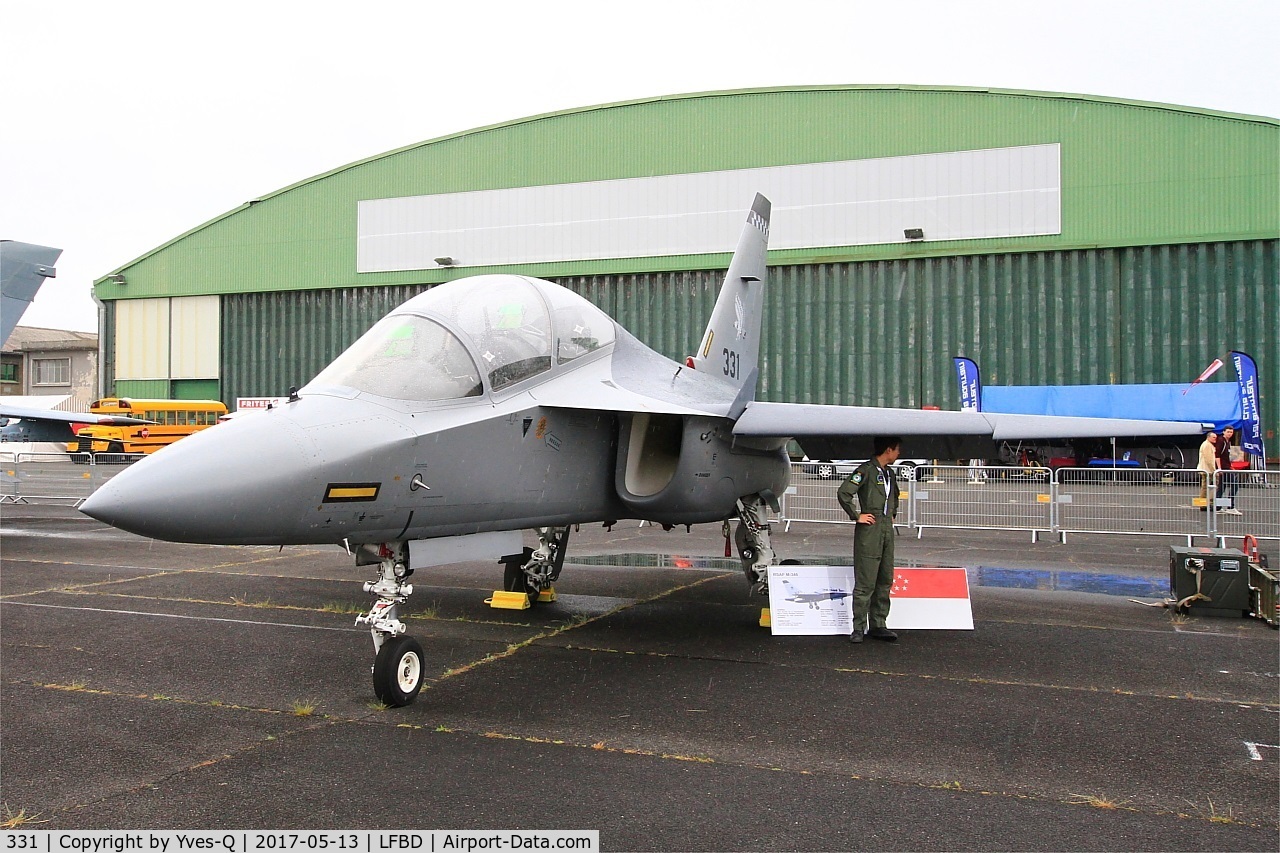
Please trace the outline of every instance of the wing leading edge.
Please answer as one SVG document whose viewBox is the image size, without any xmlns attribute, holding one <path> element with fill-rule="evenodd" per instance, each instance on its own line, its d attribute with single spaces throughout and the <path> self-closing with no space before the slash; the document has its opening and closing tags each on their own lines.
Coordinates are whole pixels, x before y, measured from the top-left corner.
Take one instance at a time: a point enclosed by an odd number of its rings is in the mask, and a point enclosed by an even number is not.
<svg viewBox="0 0 1280 853">
<path fill-rule="evenodd" d="M 1199 435 L 1206 427 L 1200 423 L 1188 422 L 971 412 L 936 411 L 894 408 L 760 402 L 750 402 L 732 430 L 735 435 L 764 437 L 807 438 L 853 438 L 889 435 L 936 438 L 959 437 L 987 438 L 995 441 L 1047 439 L 1182 436 Z"/>
<path fill-rule="evenodd" d="M 31 421 L 106 425 L 135 425 L 154 424 L 154 421 L 127 416 L 115 415 L 107 415 L 79 412 L 66 412 L 57 410 L 5 405 L 0 402 L 0 416 Z"/>
</svg>

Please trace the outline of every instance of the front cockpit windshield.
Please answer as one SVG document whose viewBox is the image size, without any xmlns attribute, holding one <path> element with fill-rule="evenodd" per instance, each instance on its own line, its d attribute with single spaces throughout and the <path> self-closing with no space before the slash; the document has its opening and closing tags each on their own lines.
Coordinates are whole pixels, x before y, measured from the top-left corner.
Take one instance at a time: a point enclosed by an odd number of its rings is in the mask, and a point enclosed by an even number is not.
<svg viewBox="0 0 1280 853">
<path fill-rule="evenodd" d="M 490 275 L 464 279 L 441 286 L 415 298 L 411 308 L 443 316 L 469 337 L 494 391 L 550 370 L 554 363 L 563 364 L 614 343 L 614 323 L 605 313 L 574 292 L 547 282 L 511 275 Z"/>
<path fill-rule="evenodd" d="M 431 306 L 454 322 L 473 341 L 493 389 L 497 390 L 549 370 L 552 364 L 552 339 L 550 319 L 546 304 L 530 281 L 514 276 L 493 276 L 478 280 L 475 287 L 451 289 L 448 293 L 439 293 L 440 304 Z"/>
<path fill-rule="evenodd" d="M 495 392 L 542 374 L 615 343 L 614 323 L 605 313 L 577 294 L 548 282 L 512 275 L 488 275 L 456 280 L 436 287 L 409 300 L 396 312 L 380 321 L 310 383 L 312 388 L 340 386 L 392 399 L 430 402 L 481 396 L 485 379 Z"/>
<path fill-rule="evenodd" d="M 480 373 L 461 341 L 440 323 L 417 315 L 397 314 L 382 319 L 311 382 L 313 386 L 344 386 L 394 400 L 437 401 L 479 396 L 482 392 Z"/>
</svg>

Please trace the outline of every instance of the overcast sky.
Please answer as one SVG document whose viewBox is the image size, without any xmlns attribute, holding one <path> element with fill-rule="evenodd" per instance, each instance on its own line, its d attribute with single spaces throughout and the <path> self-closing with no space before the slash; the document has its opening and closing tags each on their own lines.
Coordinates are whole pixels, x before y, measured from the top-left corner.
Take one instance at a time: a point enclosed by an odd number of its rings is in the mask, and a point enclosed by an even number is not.
<svg viewBox="0 0 1280 853">
<path fill-rule="evenodd" d="M 385 2 L 335 3 L 222 0 L 216 3 L 0 0 L 5 85 L 0 130 L 0 237 L 64 248 L 57 270 L 21 324 L 95 332 L 98 312 L 89 295 L 92 281 L 184 232 L 249 200 L 341 165 L 427 139 L 536 114 L 635 98 L 711 90 L 814 84 L 914 84 L 1043 90 L 1147 100 L 1280 118 L 1280 3 L 1097 0 L 990 2 L 915 0 L 860 2 L 656 0 L 634 3 L 570 2 Z"/>
</svg>

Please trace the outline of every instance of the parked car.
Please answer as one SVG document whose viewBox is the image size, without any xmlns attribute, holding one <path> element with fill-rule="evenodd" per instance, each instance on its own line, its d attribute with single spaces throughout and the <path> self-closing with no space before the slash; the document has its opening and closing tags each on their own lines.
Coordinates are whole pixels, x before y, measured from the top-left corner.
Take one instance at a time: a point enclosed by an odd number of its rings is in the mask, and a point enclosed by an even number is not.
<svg viewBox="0 0 1280 853">
<path fill-rule="evenodd" d="M 827 461 L 811 460 L 806 456 L 801 463 L 803 472 L 823 479 L 845 479 L 860 465 L 867 460 L 859 459 L 844 459 Z M 917 467 L 930 464 L 931 460 L 925 459 L 899 459 L 893 465 L 897 477 L 901 480 L 907 481 L 915 479 Z"/>
</svg>

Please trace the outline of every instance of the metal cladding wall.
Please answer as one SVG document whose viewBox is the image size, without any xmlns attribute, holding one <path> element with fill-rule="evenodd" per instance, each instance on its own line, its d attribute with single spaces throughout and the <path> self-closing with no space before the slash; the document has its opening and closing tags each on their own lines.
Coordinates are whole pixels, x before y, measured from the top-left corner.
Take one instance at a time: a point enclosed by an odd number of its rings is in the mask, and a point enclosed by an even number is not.
<svg viewBox="0 0 1280 853">
<path fill-rule="evenodd" d="M 223 298 L 222 353 L 223 398 L 233 407 L 236 397 L 261 396 L 284 396 L 292 386 L 301 387 L 387 312 L 425 289 L 424 285 L 374 288 L 350 288 L 289 293 L 251 293 L 231 295 Z"/>
<path fill-rule="evenodd" d="M 968 355 L 978 361 L 987 384 L 1141 383 L 1191 380 L 1215 357 L 1234 347 L 1261 357 L 1280 348 L 1277 241 L 1245 242 L 972 256 L 775 267 L 770 269 L 759 397 L 766 400 L 867 405 L 960 407 L 951 355 Z M 422 290 L 420 286 L 228 295 L 223 302 L 223 397 L 280 395 L 306 382 L 386 312 Z M 590 299 L 653 348 L 680 362 L 696 348 L 722 280 L 723 270 L 561 278 L 556 281 Z M 1280 373 L 1263 373 L 1263 400 L 1280 400 Z"/>
<path fill-rule="evenodd" d="M 1280 229 L 1280 120 L 1078 95 L 930 87 L 830 86 L 682 95 L 566 111 L 460 133 L 369 158 L 264 196 L 172 240 L 120 269 L 127 285 L 101 279 L 94 286 L 111 322 L 115 300 L 218 293 L 221 297 L 221 397 L 276 395 L 306 381 L 387 310 L 423 288 L 464 275 L 513 271 L 561 281 L 577 289 L 658 350 L 678 360 L 695 348 L 729 257 L 723 253 L 357 273 L 358 206 L 370 200 L 535 187 L 1030 146 L 1060 145 L 1061 233 L 775 250 L 770 253 L 771 277 L 760 395 L 766 399 L 955 408 L 958 403 L 950 357 L 972 355 L 990 384 L 1187 382 L 1230 348 L 1252 353 L 1259 363 L 1265 430 L 1280 424 L 1280 286 L 1276 258 Z M 104 328 L 106 390 L 140 393 L 112 375 L 112 335 Z M 787 215 L 787 198 L 774 197 L 775 221 Z"/>
</svg>

